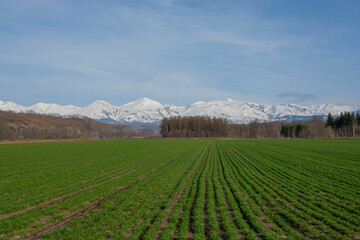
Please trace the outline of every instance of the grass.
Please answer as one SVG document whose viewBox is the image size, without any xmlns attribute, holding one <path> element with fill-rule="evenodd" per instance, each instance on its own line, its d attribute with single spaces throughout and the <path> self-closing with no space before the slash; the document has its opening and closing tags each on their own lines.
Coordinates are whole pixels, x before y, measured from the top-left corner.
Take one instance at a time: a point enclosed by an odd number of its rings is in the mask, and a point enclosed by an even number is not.
<svg viewBox="0 0 360 240">
<path fill-rule="evenodd" d="M 105 238 L 116 239 L 185 239 L 189 238 L 200 239 L 284 239 L 360 239 L 360 140 L 209 140 L 165 139 L 161 140 L 141 140 L 31 143 L 0 145 L 0 238 L 10 239 L 17 237 L 30 238 L 67 239 L 72 238 L 99 239 Z"/>
</svg>

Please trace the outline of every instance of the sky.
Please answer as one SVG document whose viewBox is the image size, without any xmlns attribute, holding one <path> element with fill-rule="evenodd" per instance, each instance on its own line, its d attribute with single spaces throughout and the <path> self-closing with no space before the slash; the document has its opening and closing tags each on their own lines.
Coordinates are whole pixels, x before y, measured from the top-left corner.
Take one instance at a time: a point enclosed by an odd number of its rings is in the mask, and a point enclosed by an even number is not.
<svg viewBox="0 0 360 240">
<path fill-rule="evenodd" d="M 168 104 L 187 105 L 197 101 L 222 100 L 229 98 L 243 102 L 274 103 L 293 103 L 305 105 L 325 103 L 344 104 L 360 104 L 360 1 L 304 0 L 299 1 L 277 0 L 258 1 L 222 0 L 215 1 L 209 0 L 152 0 L 146 1 L 122 0 L 0 0 L 0 101 L 11 101 L 27 106 L 40 102 L 77 105 L 83 107 L 99 99 L 119 105 L 144 97 Z"/>
</svg>

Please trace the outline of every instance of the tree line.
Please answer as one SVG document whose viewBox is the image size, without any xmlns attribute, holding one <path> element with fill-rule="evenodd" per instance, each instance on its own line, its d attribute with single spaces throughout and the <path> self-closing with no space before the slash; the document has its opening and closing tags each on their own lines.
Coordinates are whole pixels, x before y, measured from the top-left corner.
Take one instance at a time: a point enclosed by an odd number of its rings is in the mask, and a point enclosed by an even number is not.
<svg viewBox="0 0 360 240">
<path fill-rule="evenodd" d="M 247 124 L 234 124 L 225 119 L 205 116 L 179 116 L 167 118 L 163 118 L 160 127 L 160 134 L 164 137 L 215 137 L 238 138 L 322 138 L 345 137 L 360 137 L 360 120 L 359 113 L 342 113 L 334 119 L 330 113 L 326 122 L 321 117 L 315 116 L 308 120 L 294 121 L 289 123 L 280 121 L 270 122 L 261 122 L 254 120 Z"/>
<path fill-rule="evenodd" d="M 306 135 L 307 125 L 306 125 L 302 123 L 298 123 L 296 124 L 288 124 L 282 125 L 280 133 L 281 136 L 287 138 L 304 138 Z"/>
<path fill-rule="evenodd" d="M 359 112 L 353 113 L 355 112 L 342 112 L 334 118 L 329 112 L 327 119 L 326 124 L 327 131 L 331 137 L 359 137 L 360 135 L 360 116 Z"/>
<path fill-rule="evenodd" d="M 194 138 L 214 137 L 247 138 L 274 138 L 279 137 L 278 123 L 268 122 L 261 123 L 257 121 L 253 121 L 248 124 L 234 124 L 225 119 L 206 116 L 175 116 L 168 118 L 164 117 L 160 126 L 160 132 L 163 137 L 196 137 Z"/>
<path fill-rule="evenodd" d="M 316 138 L 322 138 L 327 137 L 326 135 L 325 122 L 322 118 L 317 116 L 313 116 L 310 120 L 292 121 L 294 122 L 287 123 L 283 123 L 281 124 L 280 133 L 280 137 L 285 138 L 302 138 L 306 139 L 311 138 L 309 139 Z"/>
<path fill-rule="evenodd" d="M 211 118 L 207 116 L 192 116 L 186 117 L 176 116 L 168 118 L 164 117 L 160 126 L 160 132 L 163 137 L 216 137 L 227 137 L 229 130 L 229 125 L 227 119 L 217 118 Z"/>
</svg>

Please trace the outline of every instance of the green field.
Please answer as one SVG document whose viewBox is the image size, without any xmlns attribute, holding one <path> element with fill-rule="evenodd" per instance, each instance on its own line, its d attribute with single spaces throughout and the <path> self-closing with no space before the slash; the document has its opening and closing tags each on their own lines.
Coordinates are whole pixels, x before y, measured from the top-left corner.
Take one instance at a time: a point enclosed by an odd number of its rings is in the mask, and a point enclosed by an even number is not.
<svg viewBox="0 0 360 240">
<path fill-rule="evenodd" d="M 41 238 L 54 239 L 221 239 L 360 239 L 360 140 L 198 140 L 166 139 L 162 140 L 134 140 L 0 144 L 0 239 L 37 239 Z"/>
</svg>

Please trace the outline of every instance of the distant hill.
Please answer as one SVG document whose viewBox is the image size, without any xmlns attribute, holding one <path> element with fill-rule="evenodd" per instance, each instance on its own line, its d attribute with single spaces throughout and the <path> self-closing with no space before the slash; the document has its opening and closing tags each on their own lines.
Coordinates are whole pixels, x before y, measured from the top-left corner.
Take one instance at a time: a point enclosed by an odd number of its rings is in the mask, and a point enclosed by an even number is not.
<svg viewBox="0 0 360 240">
<path fill-rule="evenodd" d="M 146 135 L 135 130 L 131 126 L 125 125 L 111 124 L 98 122 L 92 119 L 85 117 L 78 117 L 64 118 L 57 116 L 34 113 L 16 113 L 8 111 L 0 111 L 0 140 L 19 140 L 42 139 L 66 139 L 89 138 L 116 138 L 127 137 L 142 136 Z"/>
<path fill-rule="evenodd" d="M 315 116 L 325 119 L 329 112 L 335 116 L 341 112 L 355 112 L 360 111 L 360 106 L 325 104 L 309 105 L 287 104 L 267 104 L 243 102 L 227 99 L 223 101 L 196 102 L 186 106 L 177 106 L 165 104 L 146 98 L 142 98 L 135 101 L 119 106 L 113 105 L 105 101 L 99 100 L 83 108 L 72 105 L 68 105 L 64 106 L 56 104 L 38 103 L 32 106 L 26 107 L 18 105 L 12 102 L 6 102 L 0 101 L 0 110 L 11 110 L 17 112 L 21 112 L 32 111 L 37 113 L 54 114 L 61 116 L 69 116 L 74 115 L 85 116 L 102 122 L 111 123 L 116 123 L 132 125 L 159 125 L 161 121 L 164 117 L 179 116 L 207 116 L 219 118 L 224 118 L 234 123 L 249 123 L 255 119 L 261 122 L 272 121 L 282 121 L 289 122 L 295 120 L 307 120 Z"/>
</svg>

